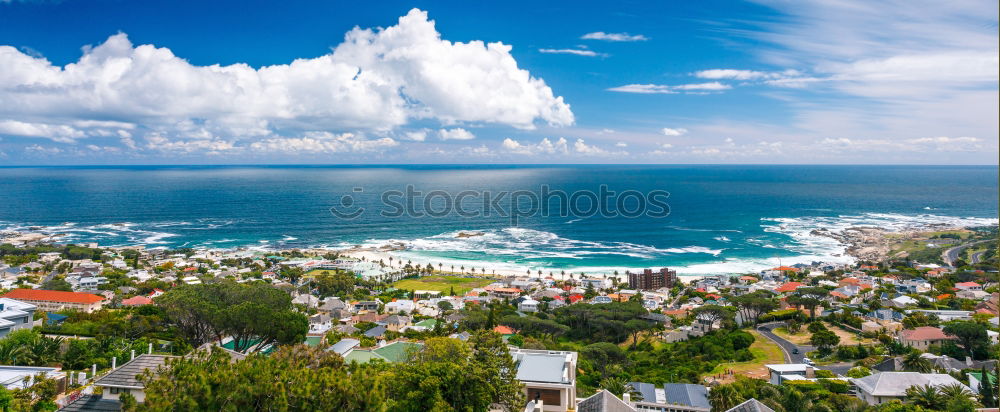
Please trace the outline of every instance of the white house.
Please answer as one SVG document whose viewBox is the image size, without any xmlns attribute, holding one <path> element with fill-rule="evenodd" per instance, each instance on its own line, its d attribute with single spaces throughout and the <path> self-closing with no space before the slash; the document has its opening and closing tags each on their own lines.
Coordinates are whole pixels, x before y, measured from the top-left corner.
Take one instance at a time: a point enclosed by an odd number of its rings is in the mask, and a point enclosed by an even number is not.
<svg viewBox="0 0 1000 412">
<path fill-rule="evenodd" d="M 30 329 L 33 325 L 33 316 L 37 307 L 32 304 L 8 298 L 0 298 L 0 338 L 4 337 L 12 331 L 26 328 Z"/>
<path fill-rule="evenodd" d="M 543 411 L 553 411 L 564 412 L 576 406 L 576 391 L 575 382 L 578 356 L 577 352 L 520 349 L 512 346 L 511 353 L 517 365 L 517 373 L 516 377 L 524 386 L 523 390 L 528 401 L 540 400 L 543 404 Z"/>
<path fill-rule="evenodd" d="M 530 298 L 526 298 L 518 304 L 518 309 L 523 312 L 537 312 L 538 308 L 539 302 L 535 300 Z"/>
<path fill-rule="evenodd" d="M 915 372 L 880 372 L 861 378 L 851 380 L 856 389 L 855 395 L 870 405 L 877 405 L 894 400 L 906 400 L 906 390 L 911 387 L 928 385 L 938 387 L 953 385 L 959 385 L 972 393 L 969 388 L 948 374 L 927 374 Z"/>
<path fill-rule="evenodd" d="M 385 309 L 386 313 L 401 313 L 408 314 L 414 311 L 416 306 L 414 302 L 410 300 L 399 300 L 391 302 L 385 304 Z"/>
</svg>

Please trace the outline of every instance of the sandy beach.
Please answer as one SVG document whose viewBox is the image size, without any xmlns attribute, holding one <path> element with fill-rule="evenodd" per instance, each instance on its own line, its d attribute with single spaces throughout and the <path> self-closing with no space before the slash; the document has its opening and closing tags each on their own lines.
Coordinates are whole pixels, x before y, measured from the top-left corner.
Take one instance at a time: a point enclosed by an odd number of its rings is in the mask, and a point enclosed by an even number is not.
<svg viewBox="0 0 1000 412">
<path fill-rule="evenodd" d="M 455 272 L 461 272 L 461 267 L 465 266 L 465 272 L 479 274 L 486 276 L 504 277 L 509 276 L 527 276 L 534 278 L 551 276 L 558 280 L 572 276 L 577 279 L 582 274 L 592 278 L 614 277 L 614 271 L 619 271 L 618 280 L 626 283 L 628 278 L 625 274 L 627 270 L 635 271 L 643 268 L 578 268 L 570 270 L 557 268 L 531 267 L 506 263 L 441 259 L 437 259 L 413 255 L 403 250 L 394 250 L 390 251 L 367 248 L 350 248 L 336 251 L 342 255 L 373 262 L 381 261 L 394 268 L 400 268 L 410 261 L 414 265 L 419 265 L 423 266 L 429 263 L 437 269 L 439 263 L 445 272 L 449 272 L 454 265 Z M 678 274 L 679 277 L 688 282 L 703 278 L 706 275 L 692 274 Z"/>
</svg>

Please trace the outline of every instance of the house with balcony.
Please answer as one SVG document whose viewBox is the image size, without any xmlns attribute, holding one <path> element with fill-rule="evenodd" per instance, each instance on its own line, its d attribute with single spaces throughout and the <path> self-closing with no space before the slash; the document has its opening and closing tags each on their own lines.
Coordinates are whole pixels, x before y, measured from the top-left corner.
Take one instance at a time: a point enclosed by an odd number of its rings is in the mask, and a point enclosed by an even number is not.
<svg viewBox="0 0 1000 412">
<path fill-rule="evenodd" d="M 517 366 L 517 373 L 516 377 L 524 386 L 523 390 L 528 402 L 541 402 L 543 411 L 550 411 L 563 412 L 576 407 L 576 375 L 578 356 L 577 352 L 563 351 L 534 350 L 511 347 L 510 351 Z"/>
<path fill-rule="evenodd" d="M 36 309 L 35 305 L 13 299 L 5 298 L 0 298 L 0 338 L 7 336 L 11 332 L 20 329 L 26 328 L 30 329 L 33 325 L 33 317 Z"/>
</svg>

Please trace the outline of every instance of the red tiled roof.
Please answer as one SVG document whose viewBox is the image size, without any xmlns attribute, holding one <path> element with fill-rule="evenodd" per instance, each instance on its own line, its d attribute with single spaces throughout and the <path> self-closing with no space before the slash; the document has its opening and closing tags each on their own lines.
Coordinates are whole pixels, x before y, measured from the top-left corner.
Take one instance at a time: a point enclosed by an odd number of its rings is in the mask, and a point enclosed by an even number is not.
<svg viewBox="0 0 1000 412">
<path fill-rule="evenodd" d="M 941 328 L 925 326 L 910 330 L 903 330 L 901 333 L 903 339 L 915 341 L 936 340 L 951 340 L 956 339 L 955 337 L 946 335 Z"/>
<path fill-rule="evenodd" d="M 135 306 L 148 305 L 153 303 L 153 300 L 144 296 L 139 295 L 134 297 L 122 300 L 121 303 L 122 305 L 131 306 Z"/>
<path fill-rule="evenodd" d="M 513 329 L 507 326 L 503 325 L 497 325 L 493 330 L 498 333 L 504 335 L 510 334 L 514 334 L 515 333 Z"/>
<path fill-rule="evenodd" d="M 954 285 L 957 287 L 976 287 L 980 286 L 978 283 L 974 282 L 961 282 L 963 283 L 958 283 Z"/>
<path fill-rule="evenodd" d="M 804 284 L 797 282 L 788 282 L 775 289 L 775 292 L 790 292 L 795 290 L 800 287 L 804 286 Z"/>
<path fill-rule="evenodd" d="M 486 287 L 485 290 L 493 292 L 510 293 L 521 293 L 521 290 L 517 288 L 504 288 Z"/>
<path fill-rule="evenodd" d="M 950 294 L 941 294 L 936 297 L 937 300 L 943 300 L 949 298 L 950 298 L 954 295 Z"/>
<path fill-rule="evenodd" d="M 13 289 L 2 297 L 15 299 L 72 303 L 77 303 L 90 304 L 100 302 L 104 300 L 102 296 L 86 293 L 46 290 L 22 289 Z"/>
<path fill-rule="evenodd" d="M 772 270 L 781 271 L 785 271 L 798 272 L 801 270 L 798 268 L 786 266 L 780 266 L 772 269 Z"/>
</svg>

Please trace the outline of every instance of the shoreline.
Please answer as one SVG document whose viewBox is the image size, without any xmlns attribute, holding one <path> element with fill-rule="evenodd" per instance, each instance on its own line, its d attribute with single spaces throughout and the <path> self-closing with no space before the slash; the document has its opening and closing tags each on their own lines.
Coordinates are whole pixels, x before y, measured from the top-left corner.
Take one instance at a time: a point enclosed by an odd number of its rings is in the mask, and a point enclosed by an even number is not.
<svg viewBox="0 0 1000 412">
<path fill-rule="evenodd" d="M 665 265 L 676 271 L 679 278 L 693 280 L 714 275 L 736 275 L 757 273 L 775 266 L 820 263 L 847 265 L 860 261 L 883 260 L 888 258 L 892 243 L 902 238 L 911 239 L 930 231 L 964 230 L 973 226 L 950 223 L 908 222 L 895 226 L 877 227 L 870 225 L 845 225 L 827 224 L 817 228 L 783 227 L 796 224 L 795 219 L 781 218 L 771 220 L 779 224 L 767 228 L 786 234 L 801 246 L 785 250 L 799 255 L 765 258 L 731 258 L 682 266 Z M 382 261 L 395 268 L 402 268 L 402 261 L 448 269 L 454 266 L 456 273 L 464 266 L 469 273 L 474 267 L 476 274 L 489 275 L 543 277 L 551 275 L 556 278 L 582 275 L 612 277 L 617 270 L 619 280 L 624 280 L 626 271 L 638 271 L 648 268 L 659 268 L 665 266 L 655 265 L 641 267 L 621 266 L 587 267 L 549 267 L 485 260 L 469 260 L 460 258 L 423 255 L 410 244 L 417 240 L 402 240 L 370 241 L 348 246 L 343 243 L 336 246 L 293 247 L 261 241 L 256 244 L 229 247 L 196 246 L 192 249 L 228 252 L 241 251 L 272 252 L 296 250 L 314 254 L 335 253 L 372 262 Z M 67 233 L 31 231 L 5 231 L 2 242 L 20 241 L 24 242 L 61 243 L 92 244 L 96 242 L 79 241 Z M 100 246 L 113 249 L 140 248 L 149 250 L 166 249 L 170 247 L 138 244 L 122 246 Z M 482 236 L 482 232 L 463 230 L 451 235 L 458 240 Z M 448 251 L 432 250 L 439 253 Z"/>
</svg>

